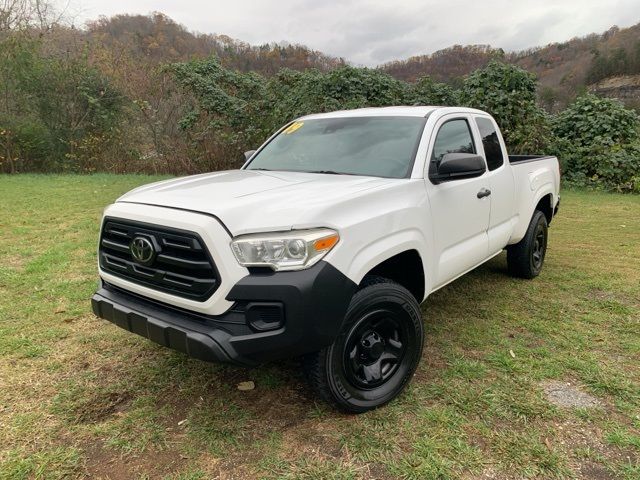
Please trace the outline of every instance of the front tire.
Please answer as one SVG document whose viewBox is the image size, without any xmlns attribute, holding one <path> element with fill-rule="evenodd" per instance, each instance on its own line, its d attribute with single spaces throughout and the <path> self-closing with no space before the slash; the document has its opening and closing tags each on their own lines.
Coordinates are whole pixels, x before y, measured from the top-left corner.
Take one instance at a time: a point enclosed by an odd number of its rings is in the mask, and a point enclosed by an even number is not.
<svg viewBox="0 0 640 480">
<path fill-rule="evenodd" d="M 385 404 L 397 396 L 405 387 L 413 375 L 422 355 L 424 332 L 420 309 L 417 301 L 409 291 L 397 283 L 380 277 L 368 277 L 352 299 L 340 333 L 332 345 L 318 352 L 306 356 L 304 360 L 305 373 L 313 389 L 326 401 L 341 410 L 353 413 L 362 413 Z"/>
<path fill-rule="evenodd" d="M 548 225 L 546 217 L 543 212 L 536 210 L 532 218 L 525 235 L 521 241 L 516 244 L 507 247 L 507 261 L 509 273 L 513 276 L 527 279 L 531 279 L 539 275 L 542 269 L 546 253 L 548 237 Z"/>
</svg>

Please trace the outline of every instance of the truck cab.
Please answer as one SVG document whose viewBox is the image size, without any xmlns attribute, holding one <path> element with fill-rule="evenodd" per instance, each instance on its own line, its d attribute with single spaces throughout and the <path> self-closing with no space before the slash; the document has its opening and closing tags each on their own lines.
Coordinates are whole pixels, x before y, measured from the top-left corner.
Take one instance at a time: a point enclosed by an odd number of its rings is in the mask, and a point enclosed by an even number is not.
<svg viewBox="0 0 640 480">
<path fill-rule="evenodd" d="M 98 250 L 100 287 L 92 298 L 93 312 L 121 327 L 202 360 L 229 362 L 250 366 L 287 357 L 301 356 L 307 377 L 320 396 L 340 409 L 358 413 L 384 404 L 399 394 L 412 376 L 423 352 L 424 330 L 420 305 L 430 294 L 506 249 L 510 274 L 531 279 L 541 272 L 548 239 L 548 227 L 559 205 L 559 168 L 555 156 L 508 156 L 498 125 L 486 111 L 456 107 L 390 107 L 352 110 L 305 116 L 286 124 L 255 151 L 251 152 L 242 168 L 169 180 L 136 188 L 105 209 Z"/>
</svg>

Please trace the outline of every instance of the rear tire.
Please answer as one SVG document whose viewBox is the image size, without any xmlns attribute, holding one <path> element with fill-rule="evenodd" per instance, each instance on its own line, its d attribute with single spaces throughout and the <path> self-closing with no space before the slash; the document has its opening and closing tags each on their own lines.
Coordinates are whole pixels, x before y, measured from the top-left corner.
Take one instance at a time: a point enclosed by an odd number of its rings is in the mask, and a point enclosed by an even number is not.
<svg viewBox="0 0 640 480">
<path fill-rule="evenodd" d="M 413 375 L 422 355 L 424 332 L 420 309 L 417 301 L 409 291 L 397 283 L 381 277 L 368 277 L 353 297 L 340 332 L 333 344 L 320 351 L 306 356 L 303 363 L 305 374 L 312 388 L 319 396 L 338 409 L 352 413 L 361 413 L 381 406 L 395 398 L 406 386 Z"/>
<path fill-rule="evenodd" d="M 542 269 L 546 253 L 548 236 L 548 226 L 546 217 L 543 212 L 536 210 L 522 240 L 516 244 L 507 247 L 507 261 L 509 273 L 513 276 L 527 279 L 531 279 L 539 275 Z"/>
</svg>

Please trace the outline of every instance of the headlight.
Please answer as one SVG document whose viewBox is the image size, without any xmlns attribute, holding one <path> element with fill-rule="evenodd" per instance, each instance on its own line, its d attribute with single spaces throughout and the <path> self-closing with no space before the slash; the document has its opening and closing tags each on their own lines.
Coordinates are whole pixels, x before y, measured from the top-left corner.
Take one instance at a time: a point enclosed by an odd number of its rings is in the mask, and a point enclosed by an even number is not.
<svg viewBox="0 0 640 480">
<path fill-rule="evenodd" d="M 257 266 L 265 266 L 277 271 L 290 270 L 299 270 L 307 268 L 315 264 L 331 250 L 339 242 L 339 235 L 335 230 L 321 228 L 323 229 L 301 230 L 288 232 L 246 235 L 238 237 L 231 242 L 231 247 L 238 262 L 244 267 Z"/>
</svg>

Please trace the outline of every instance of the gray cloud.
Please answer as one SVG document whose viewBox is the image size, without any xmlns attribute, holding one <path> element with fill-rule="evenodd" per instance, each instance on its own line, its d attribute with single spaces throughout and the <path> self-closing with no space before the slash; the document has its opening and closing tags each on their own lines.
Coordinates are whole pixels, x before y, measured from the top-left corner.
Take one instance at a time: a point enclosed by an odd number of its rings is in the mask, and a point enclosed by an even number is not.
<svg viewBox="0 0 640 480">
<path fill-rule="evenodd" d="M 409 56 L 429 53 L 456 44 L 488 44 L 510 50 L 532 47 L 604 30 L 615 24 L 624 28 L 640 21 L 640 3 L 636 0 L 621 0 L 606 2 L 599 0 L 487 0 L 480 2 L 469 0 L 407 0 L 392 2 L 385 0 L 293 0 L 231 1 L 183 0 L 179 2 L 168 0 L 111 0 L 107 3 L 96 0 L 71 0 L 71 10 L 80 12 L 77 21 L 123 13 L 146 13 L 160 11 L 193 30 L 210 33 L 223 33 L 253 44 L 284 41 L 303 44 L 331 55 L 344 57 L 357 65 L 372 65 Z M 56 0 L 63 4 L 68 0 Z"/>
</svg>

